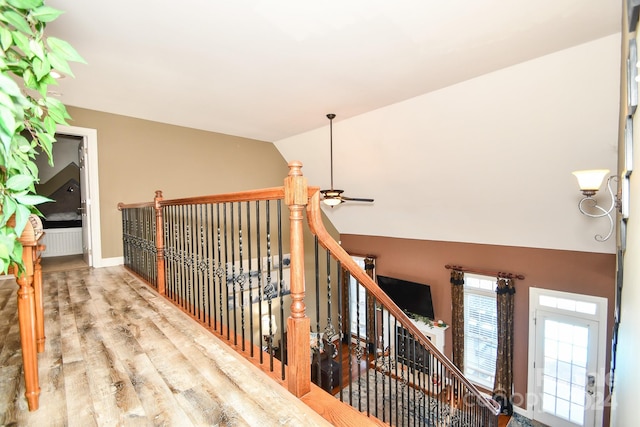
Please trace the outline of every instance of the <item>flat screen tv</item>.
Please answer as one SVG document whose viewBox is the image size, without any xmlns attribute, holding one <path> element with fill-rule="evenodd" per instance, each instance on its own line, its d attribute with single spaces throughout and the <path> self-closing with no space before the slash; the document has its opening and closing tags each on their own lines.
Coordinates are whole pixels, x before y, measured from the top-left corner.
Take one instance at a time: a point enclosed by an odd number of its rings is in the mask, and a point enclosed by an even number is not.
<svg viewBox="0 0 640 427">
<path fill-rule="evenodd" d="M 392 300 L 399 308 L 407 312 L 426 317 L 433 320 L 435 319 L 430 287 L 429 285 L 412 282 L 400 279 L 377 275 L 377 282 L 380 287 Z"/>
</svg>

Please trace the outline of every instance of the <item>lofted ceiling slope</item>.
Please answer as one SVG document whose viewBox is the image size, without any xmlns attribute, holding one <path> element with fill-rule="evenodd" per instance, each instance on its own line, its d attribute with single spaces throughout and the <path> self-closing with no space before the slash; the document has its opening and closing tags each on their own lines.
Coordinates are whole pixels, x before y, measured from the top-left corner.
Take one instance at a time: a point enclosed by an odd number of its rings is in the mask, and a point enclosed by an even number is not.
<svg viewBox="0 0 640 427">
<path fill-rule="evenodd" d="M 62 80 L 59 90 L 64 104 L 266 141 L 275 141 L 325 125 L 324 113 L 336 111 L 345 119 L 543 55 L 619 32 L 621 11 L 619 0 L 545 0 L 518 3 L 511 0 L 469 0 L 453 2 L 438 0 L 362 0 L 313 2 L 294 0 L 231 0 L 136 1 L 122 0 L 98 1 L 52 0 L 47 3 L 66 12 L 49 26 L 49 33 L 69 41 L 86 58 L 88 65 L 74 65 L 75 78 Z"/>
</svg>

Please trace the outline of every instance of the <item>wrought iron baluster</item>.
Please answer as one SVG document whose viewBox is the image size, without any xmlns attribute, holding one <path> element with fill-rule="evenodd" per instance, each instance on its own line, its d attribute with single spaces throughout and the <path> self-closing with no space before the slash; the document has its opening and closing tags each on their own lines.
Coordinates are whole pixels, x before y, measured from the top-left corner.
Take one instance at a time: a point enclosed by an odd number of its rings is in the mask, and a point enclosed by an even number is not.
<svg viewBox="0 0 640 427">
<path fill-rule="evenodd" d="M 267 312 L 269 319 L 269 336 L 272 336 L 272 326 L 271 322 L 272 308 L 272 303 L 277 291 L 273 285 L 272 274 L 271 234 L 271 217 L 270 212 L 271 208 L 268 200 L 265 207 L 266 223 L 266 255 L 267 271 L 266 282 L 264 288 L 264 292 L 267 299 Z M 273 371 L 273 343 L 270 339 L 267 345 L 270 363 L 270 370 Z"/>
<path fill-rule="evenodd" d="M 229 340 L 231 331 L 230 314 L 231 308 L 229 305 L 229 279 L 230 281 L 229 273 L 232 273 L 231 280 L 233 276 L 233 272 L 229 270 L 229 247 L 228 249 L 229 242 L 228 235 L 227 212 L 227 203 L 222 203 L 223 211 L 223 230 L 224 250 L 225 282 L 226 302 L 226 320 L 227 340 Z M 233 303 L 235 306 L 235 295 L 231 295 Z M 230 267 L 233 268 L 232 262 Z M 233 284 L 233 281 L 230 282 Z"/>
<path fill-rule="evenodd" d="M 169 207 L 165 206 L 161 208 L 164 222 L 164 254 L 163 252 L 165 268 L 165 290 L 167 298 L 172 299 L 173 290 L 172 289 L 172 227 L 172 218 Z"/>
<path fill-rule="evenodd" d="M 279 311 L 280 331 L 281 340 L 282 340 L 284 328 L 284 310 L 285 280 L 283 276 L 284 261 L 282 234 L 282 200 L 276 200 L 277 220 L 277 239 L 279 262 L 278 270 L 280 303 Z M 281 379 L 285 379 L 285 364 L 281 363 Z M 290 281 L 285 282 L 288 283 L 290 287 Z"/>
<path fill-rule="evenodd" d="M 241 322 L 242 351 L 245 351 L 245 329 L 246 325 L 245 319 L 246 313 L 245 315 L 246 307 L 245 309 L 244 287 L 246 278 L 245 275 L 243 263 L 243 249 L 244 244 L 243 239 L 242 206 L 242 205 L 239 201 L 237 207 L 238 212 L 237 216 L 238 220 L 238 241 L 239 263 L 239 269 L 237 279 L 239 287 L 239 298 Z M 237 331 L 235 335 L 237 336 Z"/>
<path fill-rule="evenodd" d="M 389 349 L 387 357 L 388 362 L 387 366 L 390 373 L 392 372 L 391 348 L 396 349 L 395 340 L 393 346 L 391 345 L 392 341 L 391 330 L 392 330 L 391 323 L 391 315 L 387 310 L 386 314 L 387 322 L 387 337 L 388 349 Z M 383 421 L 387 422 L 391 422 L 392 418 L 392 405 L 390 401 L 389 408 L 389 416 L 387 419 L 385 416 L 386 412 L 385 408 L 384 403 L 387 399 L 384 398 L 385 392 L 387 392 L 387 388 L 385 386 L 385 382 L 387 375 L 383 375 Z M 388 386 L 388 393 L 389 399 L 391 396 L 391 380 L 389 377 Z M 394 357 L 394 364 L 396 362 Z M 383 315 L 384 317 L 384 310 Z"/>
<path fill-rule="evenodd" d="M 177 277 L 178 273 L 178 264 L 177 266 L 178 259 L 177 234 L 179 233 L 177 223 L 177 207 L 171 206 L 168 211 L 170 214 L 170 231 L 167 235 L 170 240 L 170 258 L 171 270 L 167 275 L 167 280 L 171 280 L 171 298 L 174 302 L 178 303 L 178 281 Z"/>
<path fill-rule="evenodd" d="M 256 201 L 255 204 L 256 226 L 257 252 L 257 260 L 258 282 L 257 286 L 258 298 L 258 319 L 259 339 L 263 339 L 264 333 L 261 320 L 263 315 L 263 288 L 262 273 L 263 269 L 261 253 L 262 242 L 261 237 L 261 226 L 260 205 L 260 201 Z M 260 364 L 264 363 L 264 353 L 262 350 L 259 356 Z M 287 355 L 283 355 L 282 363 L 285 363 Z M 261 342 L 260 348 L 262 348 L 262 340 Z"/>
<path fill-rule="evenodd" d="M 311 357 L 311 361 L 314 366 L 315 372 L 316 373 L 315 378 L 311 378 L 313 382 L 322 387 L 320 355 L 320 347 L 322 343 L 319 336 L 320 326 L 320 302 L 321 298 L 320 291 L 320 276 L 319 255 L 317 251 L 314 254 L 314 266 L 315 276 L 314 284 L 315 302 L 315 332 L 317 337 L 315 341 L 316 345 L 311 350 L 312 354 Z M 327 265 L 326 269 L 330 271 L 330 266 Z M 310 313 L 310 318 L 314 315 Z M 311 318 L 310 323 L 311 325 Z"/>
<path fill-rule="evenodd" d="M 151 233 L 150 240 L 150 270 L 152 274 L 152 280 L 154 284 L 156 289 L 158 288 L 158 280 L 157 243 L 157 238 L 156 233 L 158 225 L 156 215 L 155 208 L 151 207 L 149 208 L 150 214 L 151 229 L 150 232 Z"/>
<path fill-rule="evenodd" d="M 377 370 L 379 358 L 382 352 L 379 348 L 379 340 L 377 339 L 378 329 L 379 323 L 377 315 L 377 311 L 375 309 L 377 305 L 377 300 L 372 296 L 368 296 L 372 301 L 372 306 L 374 310 L 373 316 L 371 318 L 373 322 L 372 328 L 374 332 L 373 343 L 373 347 L 372 351 L 374 356 L 373 359 L 374 366 L 373 364 L 374 388 L 373 390 L 374 394 L 374 402 L 375 402 L 373 410 L 374 411 L 373 415 L 377 418 L 379 418 L 378 403 L 379 405 L 379 396 L 378 389 L 379 391 L 378 372 Z M 369 365 L 369 361 L 367 361 L 368 367 Z"/>
<path fill-rule="evenodd" d="M 395 425 L 399 425 L 399 411 L 400 409 L 399 404 L 400 400 L 398 390 L 399 385 L 400 381 L 398 380 L 399 376 L 398 370 L 402 368 L 399 367 L 399 363 L 396 363 L 394 369 L 395 367 L 395 376 L 396 380 L 394 381 L 395 391 L 395 397 L 394 401 L 395 405 Z M 400 354 L 403 352 L 404 343 L 404 339 L 401 335 L 396 333 L 396 345 L 397 353 Z M 393 330 L 398 332 L 398 323 L 396 318 L 394 316 L 394 326 Z"/>
<path fill-rule="evenodd" d="M 248 291 L 249 317 L 249 333 L 250 355 L 254 357 L 254 335 L 253 312 L 254 307 L 253 296 L 253 274 L 255 266 L 253 265 L 252 250 L 252 238 L 251 215 L 251 204 L 248 200 L 246 203 L 246 213 L 247 235 L 248 237 L 247 244 L 248 272 L 247 270 L 248 284 Z"/>
<path fill-rule="evenodd" d="M 344 333 L 344 328 L 342 307 L 345 302 L 348 302 L 348 298 L 344 298 L 343 302 L 343 293 L 342 289 L 343 285 L 342 281 L 343 279 L 342 270 L 339 262 L 336 262 L 336 283 L 338 291 L 338 312 L 337 317 L 339 344 L 338 358 L 341 364 L 342 369 L 344 369 L 343 362 L 343 344 L 345 337 L 350 335 Z M 343 376 L 341 375 L 339 379 L 339 386 L 342 391 L 344 386 L 343 381 Z M 348 375 L 349 383 L 351 382 L 351 375 Z M 350 360 L 350 354 L 347 355 L 349 362 Z M 342 402 L 342 392 L 340 395 L 340 399 Z M 316 245 L 318 245 L 317 237 L 316 239 Z M 350 370 L 350 361 L 348 364 Z"/>
<path fill-rule="evenodd" d="M 188 311 L 187 303 L 188 299 L 187 294 L 187 269 L 186 265 L 187 255 L 187 240 L 189 236 L 188 229 L 188 225 L 186 221 L 185 206 L 181 204 L 179 219 L 182 226 L 182 231 L 180 237 L 181 270 L 180 274 L 181 290 L 180 300 L 182 308 L 186 311 Z"/>
<path fill-rule="evenodd" d="M 365 332 L 364 341 L 363 351 L 363 357 L 365 365 L 364 369 L 366 381 L 365 383 L 366 395 L 365 399 L 366 407 L 366 411 L 367 415 L 371 415 L 370 400 L 368 397 L 371 393 L 370 386 L 370 382 L 368 381 L 369 363 L 369 351 L 370 339 L 369 335 L 370 327 L 369 320 L 370 322 L 370 316 L 368 312 L 369 308 L 369 303 L 368 305 L 369 298 L 367 289 L 362 285 L 360 281 L 357 281 L 358 285 L 364 289 L 365 293 L 364 297 L 365 307 L 364 319 L 365 323 Z M 359 361 L 359 369 L 361 365 Z"/>
<path fill-rule="evenodd" d="M 185 284 L 187 291 L 187 309 L 192 316 L 195 316 L 195 297 L 194 262 L 193 264 L 194 251 L 195 229 L 193 221 L 193 205 L 186 205 L 185 210 L 186 215 L 185 220 L 186 228 L 187 232 L 185 244 L 185 262 L 186 270 Z"/>
<path fill-rule="evenodd" d="M 205 274 L 204 278 L 205 282 L 205 286 L 203 290 L 203 297 L 206 304 L 206 324 L 210 329 L 213 325 L 212 320 L 212 306 L 215 302 L 212 298 L 212 290 L 214 285 L 213 280 L 212 269 L 214 265 L 213 254 L 212 241 L 210 240 L 213 229 L 213 225 L 212 204 L 207 204 L 203 206 L 204 222 L 205 250 L 203 255 L 205 262 Z"/>
<path fill-rule="evenodd" d="M 332 293 L 331 290 L 332 284 L 331 275 L 331 255 L 328 250 L 326 252 L 327 278 L 326 284 L 327 294 L 327 324 L 324 330 L 324 334 L 329 344 L 332 344 L 335 333 L 332 323 L 331 304 Z M 331 391 L 334 387 L 334 377 L 333 379 L 334 370 L 332 366 L 328 369 L 328 387 Z M 334 355 L 329 353 L 330 362 L 332 365 Z M 339 359 L 340 367 L 342 364 L 341 358 Z M 341 372 L 342 367 L 340 368 L 337 373 Z M 319 308 L 318 306 L 318 315 L 320 315 Z"/>
<path fill-rule="evenodd" d="M 359 287 L 360 285 L 358 281 L 355 282 L 356 314 L 356 339 L 354 344 L 354 350 L 356 358 L 356 366 L 358 378 L 358 410 L 362 412 L 362 396 L 361 363 L 363 352 L 360 343 L 361 339 L 360 330 L 360 291 Z M 352 277 L 350 273 L 348 276 L 351 282 Z"/>
<path fill-rule="evenodd" d="M 228 310 L 226 305 L 223 305 L 223 290 L 226 286 L 226 271 L 223 267 L 222 258 L 222 240 L 221 221 L 220 204 L 216 204 L 216 218 L 217 226 L 216 230 L 217 240 L 217 263 L 216 276 L 218 281 L 219 315 L 219 324 L 216 329 L 221 334 L 223 334 L 223 314 Z"/>
</svg>

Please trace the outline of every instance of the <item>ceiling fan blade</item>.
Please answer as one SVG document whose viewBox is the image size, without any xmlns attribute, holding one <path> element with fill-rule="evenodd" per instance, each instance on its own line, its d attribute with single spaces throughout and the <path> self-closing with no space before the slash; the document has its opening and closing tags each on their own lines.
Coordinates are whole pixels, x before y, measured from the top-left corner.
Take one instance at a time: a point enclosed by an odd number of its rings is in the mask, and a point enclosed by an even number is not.
<svg viewBox="0 0 640 427">
<path fill-rule="evenodd" d="M 368 198 L 354 198 L 343 196 L 340 198 L 345 201 L 351 201 L 364 202 L 368 202 L 370 203 L 374 202 L 374 199 Z"/>
</svg>

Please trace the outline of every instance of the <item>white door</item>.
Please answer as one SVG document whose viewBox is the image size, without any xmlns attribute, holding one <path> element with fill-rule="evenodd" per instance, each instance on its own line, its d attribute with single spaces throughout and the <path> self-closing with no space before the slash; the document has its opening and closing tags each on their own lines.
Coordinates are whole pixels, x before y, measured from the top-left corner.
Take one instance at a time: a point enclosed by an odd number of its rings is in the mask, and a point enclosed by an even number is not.
<svg viewBox="0 0 640 427">
<path fill-rule="evenodd" d="M 80 210 L 82 221 L 82 234 L 83 256 L 84 261 L 90 266 L 93 266 L 91 242 L 91 217 L 89 214 L 88 216 L 90 200 L 91 202 L 89 191 L 89 175 L 86 158 L 87 153 L 86 142 L 83 137 L 78 149 L 80 172 L 81 205 Z"/>
<path fill-rule="evenodd" d="M 550 426 L 559 427 L 596 427 L 602 425 L 604 396 L 604 375 L 598 373 L 603 372 L 606 355 L 606 327 L 607 299 L 603 298 L 535 288 L 530 288 L 530 328 L 529 355 L 530 359 L 529 388 L 532 392 L 529 397 L 527 406 L 531 405 L 534 419 Z"/>
<path fill-rule="evenodd" d="M 594 426 L 593 400 L 595 396 L 596 383 L 598 329 L 597 322 L 540 310 L 536 314 L 536 389 L 538 404 L 535 408 L 535 419 L 552 426 Z"/>
</svg>

